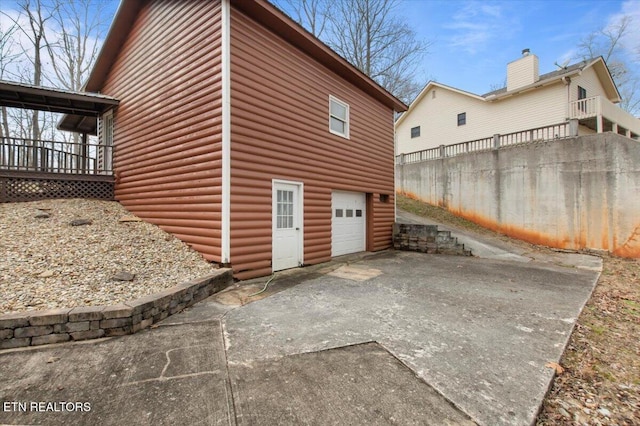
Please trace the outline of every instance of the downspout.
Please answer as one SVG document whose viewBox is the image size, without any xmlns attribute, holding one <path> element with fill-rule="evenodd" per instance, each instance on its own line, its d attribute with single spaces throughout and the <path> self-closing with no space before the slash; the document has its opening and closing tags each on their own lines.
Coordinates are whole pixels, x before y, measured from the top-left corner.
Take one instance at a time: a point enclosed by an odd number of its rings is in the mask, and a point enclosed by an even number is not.
<svg viewBox="0 0 640 426">
<path fill-rule="evenodd" d="M 567 96 L 566 111 L 566 115 L 567 119 L 571 119 L 570 112 L 570 94 L 571 78 L 567 76 L 562 76 L 562 81 L 565 85 L 567 89 Z"/>
<path fill-rule="evenodd" d="M 230 104 L 231 100 L 230 91 L 230 18 L 231 8 L 229 0 L 222 0 L 221 16 L 222 22 L 221 47 L 222 61 L 221 60 L 222 98 L 222 136 L 221 199 L 221 262 L 224 266 L 230 264 L 230 188 L 231 184 L 230 180 L 231 176 L 230 159 L 231 152 L 230 113 Z"/>
<path fill-rule="evenodd" d="M 393 127 L 394 149 L 393 159 L 394 171 L 393 189 L 394 193 L 393 195 L 394 203 L 394 224 L 397 217 L 397 197 L 398 191 L 396 190 L 397 180 L 397 142 L 396 123 L 396 119 L 397 113 L 394 109 L 392 113 Z"/>
<path fill-rule="evenodd" d="M 579 132 L 579 120 L 572 117 L 571 108 L 571 78 L 568 76 L 563 76 L 562 81 L 565 85 L 567 89 L 566 114 L 566 120 L 569 126 L 568 133 L 569 131 L 569 136 L 573 137 L 578 136 Z"/>
</svg>

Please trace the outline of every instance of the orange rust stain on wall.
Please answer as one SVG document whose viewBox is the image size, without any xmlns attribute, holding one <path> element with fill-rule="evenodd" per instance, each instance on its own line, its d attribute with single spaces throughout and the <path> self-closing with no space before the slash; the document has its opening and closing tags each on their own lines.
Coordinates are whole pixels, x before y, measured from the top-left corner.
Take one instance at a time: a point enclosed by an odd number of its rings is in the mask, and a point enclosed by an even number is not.
<svg viewBox="0 0 640 426">
<path fill-rule="evenodd" d="M 604 208 L 601 213 L 601 222 L 603 225 L 600 232 L 600 248 L 604 250 L 610 251 L 609 242 L 609 225 L 608 227 L 609 220 L 608 216 L 609 210 Z M 615 236 L 618 230 L 614 224 L 614 229 L 612 230 L 614 237 L 614 245 L 615 247 L 616 240 Z"/>
<path fill-rule="evenodd" d="M 463 210 L 459 210 L 449 209 L 452 213 L 471 221 L 481 226 L 497 232 L 502 233 L 510 237 L 519 239 L 533 244 L 559 248 L 570 248 L 574 249 L 583 247 L 576 247 L 568 241 L 571 239 L 567 237 L 559 238 L 535 231 L 521 228 L 516 226 L 505 224 L 501 224 L 492 219 L 474 212 Z"/>
<path fill-rule="evenodd" d="M 640 225 L 637 225 L 634 230 L 630 237 L 626 240 L 624 244 L 618 247 L 614 247 L 612 253 L 617 256 L 628 258 L 640 258 Z"/>
<path fill-rule="evenodd" d="M 448 209 L 452 213 L 471 221 L 481 226 L 494 231 L 502 233 L 510 237 L 519 239 L 534 244 L 557 248 L 570 249 L 582 249 L 589 248 L 586 243 L 587 239 L 587 229 L 581 229 L 577 238 L 572 238 L 568 235 L 558 238 L 554 237 L 535 231 L 524 229 L 511 225 L 501 224 L 492 219 L 476 213 L 460 209 Z M 628 258 L 640 258 L 640 225 L 638 225 L 632 234 L 620 247 L 614 237 L 614 246 L 611 252 L 616 256 Z M 603 245 L 602 249 L 607 250 L 609 246 L 608 239 L 608 235 L 605 233 L 602 237 Z"/>
<path fill-rule="evenodd" d="M 601 236 L 601 240 L 600 244 L 602 249 L 605 250 L 609 251 L 609 238 L 608 234 L 605 229 L 602 234 Z"/>
<path fill-rule="evenodd" d="M 415 200 L 422 201 L 420 197 L 413 193 L 409 191 L 400 191 L 399 194 Z"/>
</svg>

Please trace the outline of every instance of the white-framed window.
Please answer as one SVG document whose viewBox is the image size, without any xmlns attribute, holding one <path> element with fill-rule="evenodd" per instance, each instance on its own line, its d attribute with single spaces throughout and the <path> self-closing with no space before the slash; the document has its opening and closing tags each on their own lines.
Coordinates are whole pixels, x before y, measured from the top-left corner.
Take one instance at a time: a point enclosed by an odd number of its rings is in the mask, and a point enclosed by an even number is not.
<svg viewBox="0 0 640 426">
<path fill-rule="evenodd" d="M 349 139 L 349 105 L 330 95 L 329 98 L 329 127 L 330 133 Z"/>
</svg>

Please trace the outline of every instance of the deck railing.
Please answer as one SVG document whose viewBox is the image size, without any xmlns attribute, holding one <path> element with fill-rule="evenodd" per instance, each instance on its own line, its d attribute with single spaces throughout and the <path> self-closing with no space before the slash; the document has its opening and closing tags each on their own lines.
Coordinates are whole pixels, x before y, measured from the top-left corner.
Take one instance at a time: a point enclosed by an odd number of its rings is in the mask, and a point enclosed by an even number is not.
<svg viewBox="0 0 640 426">
<path fill-rule="evenodd" d="M 596 116 L 602 113 L 601 106 L 601 100 L 599 96 L 587 98 L 577 100 L 571 102 L 569 107 L 570 111 L 569 113 L 570 118 L 582 119 Z"/>
<path fill-rule="evenodd" d="M 81 174 L 98 175 L 112 175 L 112 146 L 103 145 L 92 143 L 79 143 L 28 139 L 8 137 L 1 137 L 0 142 L 0 170 L 49 173 Z"/>
<path fill-rule="evenodd" d="M 600 122 L 599 126 L 602 126 L 602 119 L 628 130 L 632 133 L 631 137 L 637 139 L 638 134 L 640 134 L 640 123 L 639 119 L 602 96 L 595 96 L 593 97 L 572 101 L 569 106 L 569 118 L 581 120 L 592 118 L 597 118 Z M 600 132 L 604 130 L 600 127 L 594 129 Z"/>
<path fill-rule="evenodd" d="M 505 134 L 497 134 L 491 137 L 483 138 L 465 142 L 441 146 L 420 151 L 398 155 L 396 158 L 396 164 L 406 164 L 454 156 L 467 153 L 497 149 L 501 147 L 534 142 L 539 142 L 566 138 L 571 136 L 571 126 L 569 122 L 531 129 Z"/>
</svg>

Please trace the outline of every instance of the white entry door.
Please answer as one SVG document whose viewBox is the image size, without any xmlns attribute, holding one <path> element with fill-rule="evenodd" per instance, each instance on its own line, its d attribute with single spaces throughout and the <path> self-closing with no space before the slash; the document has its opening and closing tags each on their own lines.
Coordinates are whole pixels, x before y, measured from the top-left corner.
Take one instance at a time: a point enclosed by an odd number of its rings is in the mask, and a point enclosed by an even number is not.
<svg viewBox="0 0 640 426">
<path fill-rule="evenodd" d="M 366 197 L 364 193 L 340 192 L 336 191 L 332 193 L 332 256 L 337 256 L 364 251 L 366 246 Z"/>
<path fill-rule="evenodd" d="M 301 266 L 303 262 L 303 248 L 302 213 L 303 209 L 302 202 L 302 184 L 293 182 L 273 181 L 272 208 L 273 215 L 272 238 L 272 271 L 277 271 Z"/>
</svg>

